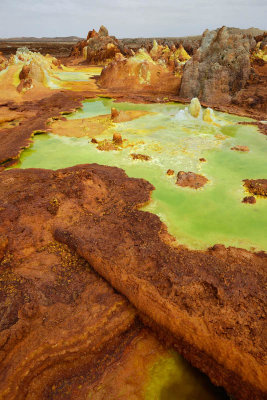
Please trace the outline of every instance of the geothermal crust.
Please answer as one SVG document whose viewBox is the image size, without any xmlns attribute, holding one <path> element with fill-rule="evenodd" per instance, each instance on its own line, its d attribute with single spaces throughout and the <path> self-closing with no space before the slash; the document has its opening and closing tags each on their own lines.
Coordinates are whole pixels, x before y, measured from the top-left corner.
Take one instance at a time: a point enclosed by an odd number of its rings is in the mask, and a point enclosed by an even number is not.
<svg viewBox="0 0 267 400">
<path fill-rule="evenodd" d="M 5 171 L 0 174 L 1 257 L 3 326 L 1 335 L 3 367 L 1 390 L 6 399 L 21 398 L 27 393 L 42 393 L 65 376 L 71 376 L 74 368 L 82 369 L 85 363 L 92 362 L 79 356 L 80 351 L 97 354 L 115 338 L 120 342 L 120 335 L 132 328 L 135 314 L 131 306 L 103 282 L 97 284 L 95 275 L 83 260 L 84 259 L 118 291 L 125 295 L 143 316 L 144 321 L 167 339 L 194 365 L 206 373 L 216 385 L 222 385 L 238 399 L 261 399 L 266 388 L 263 356 L 265 349 L 263 333 L 264 315 L 264 270 L 267 260 L 264 253 L 254 254 L 247 251 L 218 245 L 206 251 L 193 251 L 173 245 L 173 241 L 156 215 L 140 211 L 136 208 L 149 200 L 153 186 L 141 179 L 129 179 L 121 169 L 92 164 L 55 171 L 34 169 Z M 62 252 L 73 254 L 73 250 L 84 258 L 75 259 L 65 271 L 62 263 Z M 98 327 L 105 319 L 108 314 L 108 330 Z M 55 240 L 69 246 L 69 251 L 56 244 Z M 103 294 L 104 305 L 97 294 L 99 289 Z M 30 346 L 30 357 L 24 358 Z M 76 263 L 83 266 L 76 270 Z M 37 370 L 40 375 L 36 381 Z"/>
<path fill-rule="evenodd" d="M 144 387 L 150 363 L 165 355 L 166 351 L 147 329 L 137 319 L 136 311 L 125 298 L 119 294 L 96 273 L 85 260 L 67 247 L 56 242 L 53 235 L 55 221 L 76 221 L 80 214 L 99 218 L 98 214 L 104 203 L 141 202 L 145 188 L 148 184 L 141 180 L 129 180 L 122 171 L 94 165 L 73 168 L 56 172 L 36 169 L 7 171 L 0 174 L 0 333 L 0 398 L 4 400 L 61 398 L 87 399 L 91 392 L 99 399 L 107 398 L 114 400 L 121 396 L 134 399 L 144 398 Z M 102 387 L 97 389 L 100 378 Z M 113 192 L 113 200 L 108 196 Z"/>
</svg>

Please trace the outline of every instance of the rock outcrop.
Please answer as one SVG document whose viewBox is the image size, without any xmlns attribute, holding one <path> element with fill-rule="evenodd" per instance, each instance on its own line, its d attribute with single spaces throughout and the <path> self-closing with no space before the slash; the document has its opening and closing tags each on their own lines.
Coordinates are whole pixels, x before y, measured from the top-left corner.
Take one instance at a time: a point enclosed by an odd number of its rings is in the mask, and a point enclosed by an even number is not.
<svg viewBox="0 0 267 400">
<path fill-rule="evenodd" d="M 250 74 L 250 51 L 254 48 L 256 43 L 254 39 L 250 36 L 245 35 L 239 32 L 235 32 L 228 28 L 223 27 L 216 31 L 204 31 L 202 38 L 201 45 L 190 60 L 186 64 L 183 75 L 180 92 L 180 97 L 187 98 L 197 97 L 202 101 L 211 104 L 229 104 L 233 96 L 245 86 Z"/>
<path fill-rule="evenodd" d="M 117 352 L 122 352 L 136 328 L 136 312 L 125 299 L 115 292 L 92 271 L 91 266 L 116 289 L 127 297 L 140 312 L 143 320 L 175 346 L 192 364 L 208 374 L 215 385 L 222 385 L 238 399 L 262 399 L 266 387 L 264 359 L 264 269 L 266 265 L 266 254 L 254 254 L 247 251 L 218 245 L 206 251 L 194 251 L 172 245 L 172 239 L 156 215 L 137 210 L 139 206 L 149 201 L 153 186 L 144 180 L 130 178 L 120 169 L 91 164 L 54 171 L 37 169 L 11 170 L 0 173 L 0 235 L 4 238 L 1 250 L 2 261 L 0 265 L 1 281 L 1 358 L 0 389 L 2 398 L 6 400 L 55 396 L 66 387 L 68 381 L 90 371 L 89 379 L 94 380 L 113 362 Z"/>
<path fill-rule="evenodd" d="M 0 72 L 6 68 L 8 64 L 8 62 L 6 58 L 7 57 L 3 57 L 5 56 L 0 52 Z"/>
<path fill-rule="evenodd" d="M 87 63 L 92 64 L 105 64 L 113 60 L 116 54 L 124 51 L 123 47 L 117 39 L 113 36 L 109 36 L 108 30 L 102 25 L 97 33 L 94 29 L 87 34 L 87 39 L 79 42 L 73 48 L 71 52 L 71 56 L 78 57 L 82 57 Z"/>
<path fill-rule="evenodd" d="M 58 217 L 62 222 L 79 215 L 79 205 L 81 198 L 87 198 L 88 204 L 97 204 L 100 199 L 104 200 L 108 182 L 107 169 L 95 166 L 87 168 L 76 168 L 60 172 L 41 170 L 16 170 L 0 173 L 0 362 L 0 399 L 5 400 L 29 400 L 55 398 L 87 398 L 93 389 L 102 400 L 110 385 L 109 380 L 121 382 L 117 390 L 124 393 L 125 398 L 130 398 L 132 391 L 141 394 L 148 375 L 149 363 L 164 354 L 164 350 L 155 338 L 137 320 L 136 312 L 126 299 L 117 293 L 102 279 L 95 273 L 87 262 L 70 249 L 54 241 L 51 228 Z M 120 183 L 128 185 L 131 192 L 136 183 L 140 194 L 145 183 L 141 181 L 129 181 L 124 174 L 124 183 L 120 176 Z M 135 372 L 137 362 L 144 379 L 128 384 L 126 378 Z M 78 386 L 82 387 L 85 380 L 87 390 L 74 393 L 70 397 L 70 388 L 75 385 L 75 379 L 79 381 Z M 104 388 L 92 389 L 92 385 L 97 383 L 100 377 Z M 127 368 L 123 377 L 116 365 L 118 359 L 122 369 Z M 143 348 L 141 355 L 137 353 L 134 342 Z M 91 191 L 91 183 L 94 187 L 94 197 L 87 196 Z M 129 362 L 126 355 L 129 351 L 133 360 Z M 113 387 L 113 396 L 108 398 L 116 399 L 116 391 Z M 148 363 L 151 350 L 154 355 Z"/>
<path fill-rule="evenodd" d="M 178 186 L 185 187 L 190 187 L 196 189 L 203 187 L 208 181 L 208 179 L 204 176 L 193 172 L 189 172 L 179 171 L 177 175 L 177 179 L 176 183 Z"/>
<path fill-rule="evenodd" d="M 260 196 L 267 197 L 267 179 L 247 179 L 242 182 L 244 182 L 244 186 L 251 194 Z"/>
<path fill-rule="evenodd" d="M 177 94 L 179 91 L 183 67 L 186 61 L 182 51 L 179 50 L 160 47 L 155 45 L 149 54 L 145 49 L 140 49 L 135 55 L 129 58 L 125 58 L 120 53 L 116 56 L 114 61 L 104 68 L 98 82 L 101 87 L 108 88 L 112 90 L 140 92 L 148 93 L 147 92 L 171 94 Z M 182 61 L 180 61 L 179 56 Z"/>
</svg>

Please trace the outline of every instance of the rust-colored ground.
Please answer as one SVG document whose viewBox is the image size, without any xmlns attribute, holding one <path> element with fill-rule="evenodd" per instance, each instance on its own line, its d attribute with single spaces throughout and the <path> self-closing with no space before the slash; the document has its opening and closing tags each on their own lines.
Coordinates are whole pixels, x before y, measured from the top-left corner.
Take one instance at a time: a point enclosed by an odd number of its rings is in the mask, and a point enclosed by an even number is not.
<svg viewBox="0 0 267 400">
<path fill-rule="evenodd" d="M 123 350 L 124 338 L 134 333 L 136 313 L 130 304 L 95 274 L 90 266 L 126 297 L 144 316 L 144 321 L 167 339 L 194 365 L 209 375 L 215 384 L 222 385 L 238 399 L 262 399 L 266 390 L 264 355 L 265 351 L 264 330 L 265 311 L 264 270 L 267 264 L 266 253 L 253 254 L 247 251 L 218 245 L 208 251 L 193 251 L 176 246 L 157 216 L 137 210 L 138 206 L 149 201 L 153 186 L 144 180 L 130 178 L 120 169 L 92 164 L 55 171 L 35 169 L 5 171 L 0 174 L 1 264 L 2 311 L 1 356 L 0 390 L 4 399 L 35 399 L 46 390 L 59 390 L 58 382 L 83 374 L 83 368 L 93 374 L 110 362 L 114 348 Z M 68 245 L 71 250 L 57 243 Z"/>
<path fill-rule="evenodd" d="M 67 247 L 56 242 L 53 236 L 53 227 L 56 220 L 72 221 L 77 220 L 79 213 L 89 215 L 108 194 L 110 182 L 113 178 L 108 168 L 93 166 L 58 172 L 39 170 L 17 170 L 1 173 L 0 184 L 0 385 L 0 398 L 6 400 L 33 399 L 87 399 L 91 392 L 95 393 L 98 400 L 125 398 L 133 400 L 144 398 L 144 389 L 148 379 L 149 366 L 167 353 L 154 336 L 137 319 L 136 311 L 124 297 L 114 291 L 91 267 L 85 260 Z M 135 188 L 139 188 L 141 194 L 146 182 L 128 180 L 126 176 L 119 171 L 121 188 L 121 195 L 125 184 L 130 191 L 128 195 L 132 195 Z M 96 183 L 98 189 L 91 198 L 91 191 Z"/>
</svg>

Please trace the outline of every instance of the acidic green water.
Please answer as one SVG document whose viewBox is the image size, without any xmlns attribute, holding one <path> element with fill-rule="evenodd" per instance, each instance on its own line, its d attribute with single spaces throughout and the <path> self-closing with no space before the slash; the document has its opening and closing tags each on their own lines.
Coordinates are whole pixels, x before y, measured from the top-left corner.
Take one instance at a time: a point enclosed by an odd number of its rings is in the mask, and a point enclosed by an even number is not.
<svg viewBox="0 0 267 400">
<path fill-rule="evenodd" d="M 208 378 L 188 364 L 180 355 L 173 351 L 170 351 L 169 356 L 160 358 L 151 368 L 149 372 L 149 382 L 145 391 L 145 400 L 209 400 L 227 400 L 228 398 L 223 390 L 218 389 L 212 385 Z"/>
<path fill-rule="evenodd" d="M 148 179 L 155 187 L 151 203 L 144 209 L 156 213 L 167 224 L 169 232 L 177 238 L 178 242 L 192 248 L 203 249 L 216 243 L 260 250 L 267 250 L 266 228 L 267 224 L 267 200 L 259 197 L 255 205 L 240 203 L 246 194 L 241 181 L 247 178 L 267 178 L 267 166 L 266 137 L 259 132 L 255 126 L 247 125 L 237 125 L 238 121 L 243 121 L 247 119 L 221 113 L 215 113 L 216 125 L 203 122 L 201 118 L 195 119 L 188 114 L 184 105 L 174 104 L 146 104 L 114 103 L 110 98 L 84 101 L 84 107 L 68 117 L 68 119 L 86 118 L 110 113 L 111 106 L 123 110 L 146 110 L 154 113 L 125 123 L 115 124 L 100 137 L 111 139 L 114 132 L 118 132 L 134 146 L 118 151 L 102 152 L 86 138 L 74 138 L 62 137 L 50 134 L 36 136 L 32 147 L 22 152 L 19 168 L 42 168 L 57 169 L 79 164 L 94 162 L 123 168 L 129 176 Z M 175 183 L 177 174 L 180 170 L 200 173 L 209 179 L 208 184 L 199 190 L 178 187 Z M 130 153 L 139 153 L 151 156 L 151 161 L 132 160 Z M 247 154 L 230 150 L 235 145 L 246 145 L 251 149 Z M 175 176 L 171 177 L 165 174 L 168 169 L 175 170 Z M 198 160 L 203 156 L 208 161 L 203 163 Z"/>
<path fill-rule="evenodd" d="M 94 71 L 92 68 L 92 72 L 86 71 L 78 71 L 80 72 L 74 71 L 59 71 L 53 72 L 53 75 L 63 81 L 72 82 L 78 81 L 77 82 L 87 81 L 94 75 L 98 75 L 98 71 L 95 69 Z"/>
</svg>

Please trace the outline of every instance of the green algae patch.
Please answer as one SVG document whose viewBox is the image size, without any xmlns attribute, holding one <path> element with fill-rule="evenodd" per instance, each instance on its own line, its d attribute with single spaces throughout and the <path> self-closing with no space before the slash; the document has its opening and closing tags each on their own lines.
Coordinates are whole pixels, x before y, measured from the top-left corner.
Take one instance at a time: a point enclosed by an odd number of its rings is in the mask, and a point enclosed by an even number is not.
<svg viewBox="0 0 267 400">
<path fill-rule="evenodd" d="M 196 249 L 203 249 L 217 243 L 257 250 L 267 250 L 266 232 L 267 220 L 267 199 L 257 198 L 256 204 L 243 204 L 242 199 L 248 194 L 242 184 L 244 179 L 267 178 L 266 149 L 266 137 L 259 132 L 256 126 L 237 124 L 245 118 L 215 112 L 215 123 L 207 123 L 200 118 L 194 118 L 188 115 L 185 105 L 175 104 L 146 104 L 116 103 L 111 99 L 102 98 L 95 100 L 84 101 L 83 108 L 67 116 L 67 121 L 109 114 L 112 107 L 121 110 L 141 110 L 152 113 L 131 121 L 113 124 L 99 136 L 99 141 L 111 141 L 114 133 L 120 133 L 125 144 L 120 151 L 113 150 L 104 152 L 97 149 L 97 144 L 91 143 L 88 138 L 62 137 L 49 134 L 35 137 L 33 145 L 22 153 L 18 167 L 24 168 L 40 168 L 57 169 L 85 163 L 96 163 L 123 168 L 130 177 L 144 178 L 155 186 L 151 202 L 142 209 L 157 214 L 180 243 Z M 179 171 L 189 171 L 206 176 L 209 182 L 201 189 L 183 188 L 176 185 L 176 176 Z M 248 146 L 250 151 L 245 153 L 232 151 L 231 147 L 240 146 Z M 133 154 L 144 154 L 150 158 L 149 162 L 131 158 Z M 174 176 L 166 175 L 169 169 L 174 170 Z M 200 158 L 206 158 L 206 163 L 201 162 Z"/>
</svg>

